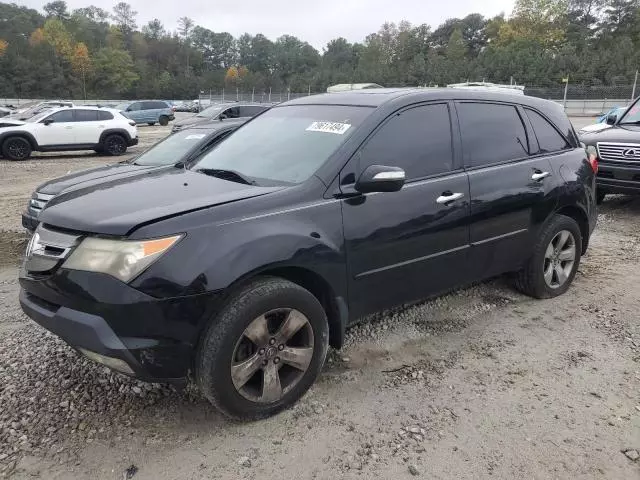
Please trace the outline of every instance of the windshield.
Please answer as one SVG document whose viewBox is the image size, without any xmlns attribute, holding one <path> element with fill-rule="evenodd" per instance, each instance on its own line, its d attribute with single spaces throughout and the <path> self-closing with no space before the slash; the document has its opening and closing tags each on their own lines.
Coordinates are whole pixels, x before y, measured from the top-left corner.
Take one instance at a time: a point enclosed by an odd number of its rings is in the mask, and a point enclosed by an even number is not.
<svg viewBox="0 0 640 480">
<path fill-rule="evenodd" d="M 293 105 L 273 108 L 242 127 L 214 149 L 202 157 L 194 168 L 196 170 L 232 170 L 250 179 L 265 179 L 286 183 L 300 183 L 308 179 L 351 134 L 356 128 L 374 109 L 362 107 L 331 105 Z"/>
<path fill-rule="evenodd" d="M 196 115 L 196 117 L 207 118 L 211 118 L 217 115 L 223 111 L 228 106 L 224 106 L 217 105 L 206 108 L 202 111 Z"/>
<path fill-rule="evenodd" d="M 186 130 L 177 132 L 171 135 L 145 152 L 135 159 L 134 164 L 148 166 L 157 166 L 172 165 L 179 162 L 195 147 L 201 144 L 209 135 L 211 131 L 205 130 Z"/>
<path fill-rule="evenodd" d="M 625 112 L 624 110 L 615 112 L 613 113 L 617 114 L 620 119 L 620 124 L 640 124 L 640 104 L 638 100 Z"/>
<path fill-rule="evenodd" d="M 129 103 L 122 103 L 115 106 L 115 109 L 122 111 L 126 110 L 127 107 L 128 109 Z"/>
</svg>

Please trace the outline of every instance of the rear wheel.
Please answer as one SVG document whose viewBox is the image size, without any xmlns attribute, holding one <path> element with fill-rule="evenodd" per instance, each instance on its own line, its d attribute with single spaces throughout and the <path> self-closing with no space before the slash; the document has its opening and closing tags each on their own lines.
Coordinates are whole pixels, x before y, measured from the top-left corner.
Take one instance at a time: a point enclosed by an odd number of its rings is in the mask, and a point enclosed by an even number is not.
<svg viewBox="0 0 640 480">
<path fill-rule="evenodd" d="M 127 143 L 125 139 L 122 135 L 116 134 L 107 136 L 104 140 L 102 150 L 107 154 L 113 156 L 117 156 L 121 155 L 125 153 L 127 149 Z"/>
<path fill-rule="evenodd" d="M 2 152 L 4 157 L 16 161 L 27 160 L 31 155 L 32 149 L 29 141 L 22 137 L 8 137 L 2 145 Z"/>
<path fill-rule="evenodd" d="M 161 126 L 165 126 L 168 125 L 169 121 L 169 119 L 168 117 L 163 115 L 159 119 L 159 123 Z"/>
<path fill-rule="evenodd" d="M 155 122 L 148 122 L 149 127 L 150 126 L 154 126 L 155 124 Z"/>
<path fill-rule="evenodd" d="M 242 419 L 257 419 L 272 415 L 296 402 L 311 386 L 319 374 L 325 358 L 328 346 L 328 326 L 325 313 L 319 302 L 310 292 L 291 282 L 276 278 L 262 278 L 248 284 L 229 299 L 203 335 L 198 351 L 196 363 L 196 378 L 201 391 L 217 408 L 230 417 Z"/>
<path fill-rule="evenodd" d="M 536 298 L 551 298 L 565 293 L 572 282 L 579 267 L 581 256 L 582 236 L 579 226 L 572 218 L 562 215 L 555 215 L 542 230 L 533 250 L 533 254 L 523 269 L 516 276 L 516 287 L 524 293 Z"/>
</svg>

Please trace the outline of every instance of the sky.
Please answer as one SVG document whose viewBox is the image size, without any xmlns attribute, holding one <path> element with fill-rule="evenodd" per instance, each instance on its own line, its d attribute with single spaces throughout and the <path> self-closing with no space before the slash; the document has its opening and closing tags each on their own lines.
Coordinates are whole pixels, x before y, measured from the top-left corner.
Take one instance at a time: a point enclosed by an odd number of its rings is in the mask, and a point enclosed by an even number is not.
<svg viewBox="0 0 640 480">
<path fill-rule="evenodd" d="M 137 21 L 139 27 L 158 17 L 169 31 L 177 29 L 177 18 L 184 16 L 190 17 L 196 24 L 217 32 L 227 31 L 236 37 L 246 32 L 251 34 L 262 33 L 272 40 L 283 34 L 290 34 L 308 42 L 321 51 L 329 40 L 342 36 L 351 42 L 362 41 L 370 33 L 377 31 L 384 22 L 397 22 L 407 20 L 416 25 L 426 23 L 435 28 L 448 18 L 463 17 L 470 13 L 480 13 L 487 17 L 503 13 L 510 15 L 515 0 L 452 0 L 448 2 L 440 0 L 323 0 L 319 1 L 297 0 L 236 0 L 206 2 L 201 0 L 128 0 L 129 4 L 138 12 Z M 107 10 L 108 2 L 93 0 L 66 0 L 70 10 L 95 4 Z M 13 0 L 17 3 L 42 11 L 42 6 L 50 0 Z"/>
</svg>

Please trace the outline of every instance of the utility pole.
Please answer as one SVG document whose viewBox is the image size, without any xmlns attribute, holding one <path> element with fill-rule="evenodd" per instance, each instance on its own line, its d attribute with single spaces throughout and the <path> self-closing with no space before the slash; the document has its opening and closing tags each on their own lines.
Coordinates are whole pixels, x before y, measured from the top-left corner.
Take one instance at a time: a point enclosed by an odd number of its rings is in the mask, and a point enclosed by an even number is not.
<svg viewBox="0 0 640 480">
<path fill-rule="evenodd" d="M 632 103 L 635 98 L 635 94 L 637 82 L 638 76 L 638 70 L 636 70 L 635 75 L 635 77 L 632 92 L 632 93 L 631 99 Z"/>
<path fill-rule="evenodd" d="M 271 97 L 272 91 L 272 87 L 269 88 L 268 102 L 271 103 Z"/>
<path fill-rule="evenodd" d="M 565 83 L 564 95 L 563 106 L 566 112 L 567 102 L 567 95 L 569 79 L 569 78 L 568 74 L 566 78 L 563 78 L 563 82 Z"/>
</svg>

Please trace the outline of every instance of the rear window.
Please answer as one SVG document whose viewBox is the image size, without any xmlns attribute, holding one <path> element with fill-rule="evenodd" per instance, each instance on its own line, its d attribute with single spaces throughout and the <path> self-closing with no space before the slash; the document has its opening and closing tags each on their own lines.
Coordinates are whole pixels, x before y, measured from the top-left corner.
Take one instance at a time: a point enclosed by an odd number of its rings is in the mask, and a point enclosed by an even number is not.
<svg viewBox="0 0 640 480">
<path fill-rule="evenodd" d="M 526 114 L 531 122 L 540 148 L 540 153 L 547 153 L 554 152 L 569 148 L 571 147 L 566 140 L 556 129 L 553 125 L 537 112 L 530 109 L 525 109 Z"/>
<path fill-rule="evenodd" d="M 290 105 L 271 109 L 246 124 L 203 157 L 193 169 L 226 170 L 233 170 L 260 183 L 261 179 L 279 183 L 292 184 L 303 182 L 316 172 L 328 159 L 350 136 L 367 116 L 373 112 L 373 108 L 335 105 Z"/>
</svg>

